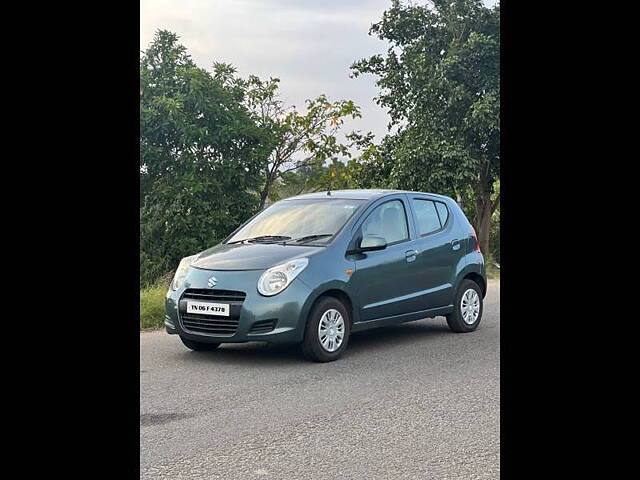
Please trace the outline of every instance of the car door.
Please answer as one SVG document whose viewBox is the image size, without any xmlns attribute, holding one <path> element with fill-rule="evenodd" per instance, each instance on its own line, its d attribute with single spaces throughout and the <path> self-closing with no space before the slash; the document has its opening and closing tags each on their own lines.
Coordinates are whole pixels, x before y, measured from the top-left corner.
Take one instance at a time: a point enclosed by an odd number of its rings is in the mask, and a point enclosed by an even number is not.
<svg viewBox="0 0 640 480">
<path fill-rule="evenodd" d="M 417 238 L 414 244 L 418 252 L 416 264 L 420 272 L 418 277 L 420 286 L 423 309 L 429 309 L 447 306 L 451 303 L 453 285 L 457 266 L 464 253 L 462 247 L 461 239 L 455 237 L 454 232 L 453 217 L 446 204 L 435 198 L 410 194 L 410 204 L 414 219 Z"/>
<path fill-rule="evenodd" d="M 415 297 L 419 288 L 417 280 L 420 273 L 419 268 L 416 264 L 416 252 L 411 246 L 411 240 L 415 237 L 407 199 L 403 194 L 386 198 L 365 214 L 365 218 L 356 229 L 356 239 L 367 234 L 381 236 L 388 242 L 384 250 L 370 251 L 355 255 L 355 267 L 352 279 L 355 284 L 360 307 L 360 321 L 368 321 L 410 313 L 419 310 L 420 306 Z"/>
</svg>

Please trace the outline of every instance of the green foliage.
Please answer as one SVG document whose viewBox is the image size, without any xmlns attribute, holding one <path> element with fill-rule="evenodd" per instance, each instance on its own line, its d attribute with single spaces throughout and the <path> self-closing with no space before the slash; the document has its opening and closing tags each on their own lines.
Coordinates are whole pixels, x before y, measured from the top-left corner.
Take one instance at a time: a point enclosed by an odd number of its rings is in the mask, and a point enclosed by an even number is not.
<svg viewBox="0 0 640 480">
<path fill-rule="evenodd" d="M 167 289 L 166 287 L 155 286 L 140 290 L 140 329 L 155 329 L 162 328 L 164 324 L 164 320 L 165 300 Z"/>
<path fill-rule="evenodd" d="M 235 67 L 224 63 L 215 63 L 212 73 L 196 66 L 174 33 L 159 30 L 140 60 L 140 166 L 141 286 L 149 285 L 158 277 L 175 268 L 181 258 L 204 249 L 220 241 L 264 204 L 268 198 L 273 200 L 330 182 L 326 176 L 329 169 L 337 170 L 341 165 L 325 166 L 327 161 L 337 155 L 349 157 L 349 145 L 338 142 L 336 135 L 347 117 L 360 117 L 359 108 L 351 100 L 329 101 L 325 95 L 306 101 L 304 112 L 285 106 L 279 97 L 277 77 L 263 80 L 255 76 L 244 79 L 237 77 Z"/>
<path fill-rule="evenodd" d="M 274 181 L 269 191 L 268 199 L 270 203 L 286 198 L 319 190 L 318 184 L 319 180 L 323 174 L 323 167 L 315 165 L 305 165 L 297 169 L 283 173 Z"/>
<path fill-rule="evenodd" d="M 163 274 L 175 268 L 181 258 L 201 250 L 219 241 L 257 210 L 259 203 L 257 191 L 260 186 L 262 168 L 268 154 L 269 138 L 254 122 L 244 103 L 244 89 L 232 82 L 222 80 L 195 65 L 174 33 L 160 30 L 140 60 L 140 182 L 141 198 L 140 221 L 140 248 L 141 286 L 147 285 Z"/>
<path fill-rule="evenodd" d="M 500 263 L 500 210 L 499 207 L 493 215 L 491 227 L 490 240 L 490 252 L 492 257 L 496 262 Z"/>
<path fill-rule="evenodd" d="M 393 156 L 396 137 L 387 135 L 380 144 L 375 145 L 373 135 L 369 134 L 365 136 L 353 134 L 352 138 L 361 153 L 357 159 L 352 160 L 347 164 L 353 180 L 354 188 L 400 188 L 392 181 L 391 176 L 395 166 L 395 162 Z"/>
<path fill-rule="evenodd" d="M 162 328 L 164 324 L 165 304 L 166 294 L 172 279 L 172 274 L 165 274 L 157 279 L 154 283 L 147 287 L 140 290 L 140 330 Z"/>
<path fill-rule="evenodd" d="M 349 144 L 344 144 L 338 141 L 336 136 L 344 122 L 344 118 L 357 118 L 361 116 L 359 108 L 350 100 L 329 101 L 325 94 L 305 101 L 305 109 L 302 113 L 293 106 L 286 107 L 279 97 L 278 87 L 279 79 L 262 80 L 254 75 L 245 80 L 233 77 L 234 68 L 226 64 L 215 64 L 216 75 L 225 85 L 243 90 L 245 94 L 245 104 L 256 124 L 268 134 L 268 161 L 263 165 L 260 195 L 261 206 L 269 199 L 273 201 L 272 186 L 281 187 L 288 181 L 307 180 L 311 177 L 321 176 L 327 160 L 338 155 L 349 158 Z M 301 176 L 291 175 L 297 171 L 302 171 Z"/>
<path fill-rule="evenodd" d="M 427 6 L 393 0 L 391 8 L 384 13 L 381 21 L 373 25 L 369 32 L 391 43 L 386 55 L 378 55 L 353 63 L 353 77 L 368 73 L 378 76 L 377 84 L 382 90 L 376 102 L 389 109 L 392 124 L 398 127 L 397 132 L 386 136 L 379 146 L 368 146 L 360 160 L 360 183 L 374 186 L 385 186 L 443 193 L 459 199 L 469 199 L 475 210 L 471 218 L 475 225 L 482 244 L 487 247 L 491 214 L 497 207 L 499 198 L 493 190 L 500 171 L 500 99 L 499 54 L 500 18 L 499 6 L 486 9 L 480 0 L 434 0 Z"/>
<path fill-rule="evenodd" d="M 389 110 L 394 130 L 376 144 L 371 134 L 350 133 L 344 143 L 336 138 L 346 119 L 360 117 L 360 109 L 350 100 L 330 101 L 324 94 L 306 101 L 303 110 L 284 105 L 279 96 L 279 79 L 239 78 L 233 65 L 215 62 L 212 73 L 196 66 L 174 33 L 159 30 L 140 60 L 140 247 L 141 287 L 152 285 L 155 280 L 175 268 L 182 257 L 193 254 L 219 241 L 267 202 L 310 191 L 347 188 L 398 188 L 440 192 L 456 197 L 475 224 L 484 251 L 489 251 L 489 230 L 493 244 L 499 246 L 499 219 L 497 233 L 489 226 L 499 204 L 499 91 L 499 7 L 486 9 L 479 0 L 434 1 L 427 7 L 394 0 L 380 22 L 372 26 L 370 33 L 390 42 L 389 52 L 356 62 L 352 67 L 354 77 L 366 73 L 377 75 L 381 92 L 376 101 Z M 361 152 L 356 160 L 350 156 L 354 148 Z"/>
<path fill-rule="evenodd" d="M 337 157 L 333 157 L 330 162 L 322 165 L 304 166 L 294 171 L 288 172 L 282 175 L 273 185 L 270 192 L 269 198 L 271 202 L 281 199 L 306 193 L 319 191 L 355 188 L 356 182 L 352 175 L 353 173 L 349 165 L 341 161 Z"/>
</svg>

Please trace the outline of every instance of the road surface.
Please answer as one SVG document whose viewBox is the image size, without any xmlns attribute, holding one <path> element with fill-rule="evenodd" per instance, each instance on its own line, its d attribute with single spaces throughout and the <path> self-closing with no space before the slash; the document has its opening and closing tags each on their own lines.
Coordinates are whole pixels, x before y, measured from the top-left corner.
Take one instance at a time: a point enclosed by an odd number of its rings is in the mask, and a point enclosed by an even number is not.
<svg viewBox="0 0 640 480">
<path fill-rule="evenodd" d="M 258 343 L 224 344 L 215 352 L 191 352 L 182 345 L 178 337 L 161 332 L 140 333 L 140 457 L 141 479 L 499 479 L 499 389 L 500 282 L 490 281 L 483 319 L 477 331 L 469 334 L 450 333 L 443 316 L 352 335 L 343 359 L 328 364 L 307 363 L 296 346 L 270 346 Z"/>
</svg>

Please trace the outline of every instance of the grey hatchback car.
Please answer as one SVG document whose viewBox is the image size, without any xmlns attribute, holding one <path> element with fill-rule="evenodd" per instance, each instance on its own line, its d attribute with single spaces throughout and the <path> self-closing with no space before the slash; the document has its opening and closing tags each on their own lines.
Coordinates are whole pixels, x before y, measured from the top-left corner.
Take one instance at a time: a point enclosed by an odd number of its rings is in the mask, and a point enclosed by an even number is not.
<svg viewBox="0 0 640 480">
<path fill-rule="evenodd" d="M 474 229 L 454 200 L 443 195 L 395 190 L 342 190 L 301 195 L 274 203 L 251 218 L 219 244 L 180 262 L 166 297 L 165 327 L 168 333 L 179 335 L 184 345 L 193 350 L 212 350 L 222 343 L 255 341 L 300 343 L 305 357 L 315 361 L 325 362 L 338 359 L 346 348 L 352 332 L 444 315 L 452 332 L 471 332 L 477 328 L 481 320 L 487 287 L 484 261 Z"/>
</svg>

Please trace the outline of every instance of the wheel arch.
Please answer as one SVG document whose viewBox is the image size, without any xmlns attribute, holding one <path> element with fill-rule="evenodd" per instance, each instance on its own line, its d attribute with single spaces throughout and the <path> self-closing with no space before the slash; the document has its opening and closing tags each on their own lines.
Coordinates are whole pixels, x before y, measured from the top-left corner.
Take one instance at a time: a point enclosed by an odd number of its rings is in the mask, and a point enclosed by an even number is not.
<svg viewBox="0 0 640 480">
<path fill-rule="evenodd" d="M 482 291 L 482 297 L 485 298 L 486 296 L 487 288 L 486 281 L 483 276 L 479 274 L 476 272 L 469 272 L 461 279 L 463 280 L 468 279 L 473 281 L 480 286 L 480 287 Z"/>
<path fill-rule="evenodd" d="M 351 326 L 352 324 L 357 321 L 356 316 L 356 304 L 346 290 L 334 284 L 322 289 L 323 290 L 317 292 L 309 302 L 308 308 L 305 309 L 305 314 L 304 323 L 306 324 L 313 309 L 317 302 L 326 297 L 333 297 L 338 299 L 344 304 L 348 314 Z"/>
</svg>

